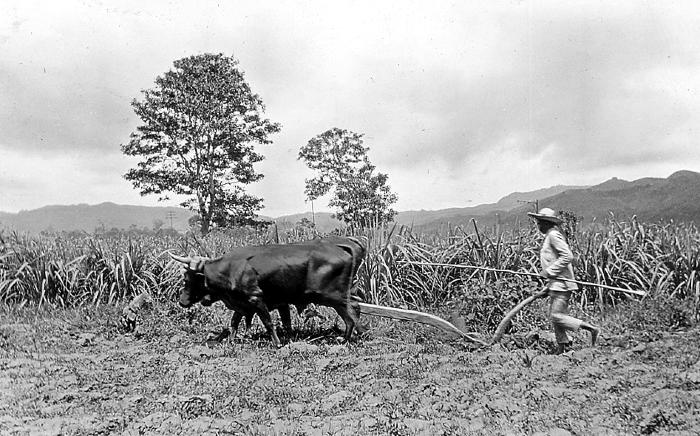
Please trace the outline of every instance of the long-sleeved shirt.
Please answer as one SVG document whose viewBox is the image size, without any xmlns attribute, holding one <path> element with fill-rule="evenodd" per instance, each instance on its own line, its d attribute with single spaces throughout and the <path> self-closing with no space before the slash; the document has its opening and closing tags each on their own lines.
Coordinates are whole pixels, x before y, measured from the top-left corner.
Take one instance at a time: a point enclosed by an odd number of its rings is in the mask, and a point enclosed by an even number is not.
<svg viewBox="0 0 700 436">
<path fill-rule="evenodd" d="M 565 291 L 579 289 L 575 283 L 562 281 L 560 278 L 574 279 L 573 269 L 571 263 L 573 259 L 573 254 L 561 231 L 556 228 L 550 228 L 546 234 L 540 253 L 540 258 L 543 270 L 544 269 L 549 277 L 547 284 L 548 289 L 556 291 Z"/>
</svg>

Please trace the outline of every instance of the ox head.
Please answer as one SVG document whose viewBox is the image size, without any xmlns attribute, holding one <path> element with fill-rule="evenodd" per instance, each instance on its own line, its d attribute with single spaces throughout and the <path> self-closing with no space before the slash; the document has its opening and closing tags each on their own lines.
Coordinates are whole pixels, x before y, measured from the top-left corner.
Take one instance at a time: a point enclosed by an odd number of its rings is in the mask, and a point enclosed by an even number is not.
<svg viewBox="0 0 700 436">
<path fill-rule="evenodd" d="M 206 306 L 210 305 L 214 302 L 210 294 L 207 289 L 204 272 L 204 267 L 206 262 L 206 258 L 192 257 L 183 257 L 171 254 L 170 255 L 172 259 L 183 264 L 183 268 L 184 286 L 180 294 L 179 303 L 181 306 L 186 308 L 191 306 L 198 302 Z"/>
</svg>

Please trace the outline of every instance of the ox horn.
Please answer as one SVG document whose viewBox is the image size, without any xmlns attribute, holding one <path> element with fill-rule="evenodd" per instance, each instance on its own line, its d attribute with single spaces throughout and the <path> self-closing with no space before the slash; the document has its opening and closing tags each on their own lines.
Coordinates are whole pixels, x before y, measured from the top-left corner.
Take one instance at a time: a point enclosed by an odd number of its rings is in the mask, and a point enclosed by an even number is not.
<svg viewBox="0 0 700 436">
<path fill-rule="evenodd" d="M 187 269 L 192 270 L 196 272 L 202 272 L 204 268 L 206 258 L 196 257 L 184 257 L 176 255 L 169 253 L 172 259 L 178 262 L 185 264 Z"/>
<path fill-rule="evenodd" d="M 173 253 L 169 253 L 170 257 L 174 260 L 184 264 L 189 265 L 190 263 L 193 259 L 189 257 L 184 257 L 172 254 Z"/>
</svg>

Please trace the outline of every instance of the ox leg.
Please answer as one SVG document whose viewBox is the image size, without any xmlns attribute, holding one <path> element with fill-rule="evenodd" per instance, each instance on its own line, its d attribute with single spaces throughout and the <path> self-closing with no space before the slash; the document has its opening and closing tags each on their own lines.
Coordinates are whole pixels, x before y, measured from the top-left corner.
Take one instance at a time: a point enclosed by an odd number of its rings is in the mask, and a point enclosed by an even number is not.
<svg viewBox="0 0 700 436">
<path fill-rule="evenodd" d="M 305 310 L 308 305 L 306 304 L 295 304 L 295 307 L 299 316 L 301 316 L 302 312 Z"/>
<path fill-rule="evenodd" d="M 360 320 L 361 310 L 359 305 L 355 301 L 351 301 L 349 304 L 350 310 L 355 316 L 355 329 L 359 335 L 363 334 L 365 331 L 364 327 L 362 325 L 359 320 Z"/>
<path fill-rule="evenodd" d="M 278 311 L 283 325 L 287 334 L 291 334 L 292 330 L 291 316 L 290 309 L 289 305 L 284 304 L 278 307 Z"/>
<path fill-rule="evenodd" d="M 277 348 L 281 347 L 281 343 L 278 337 L 273 323 L 269 312 L 266 307 L 258 307 L 257 313 L 266 329 L 271 336 L 272 341 Z"/>
<path fill-rule="evenodd" d="M 338 314 L 343 320 L 345 324 L 345 330 L 344 337 L 345 341 L 349 341 L 351 337 L 356 325 L 360 326 L 359 325 L 359 321 L 356 316 L 354 308 L 348 303 L 342 305 L 333 307 Z"/>
<path fill-rule="evenodd" d="M 231 329 L 233 334 L 236 335 L 238 328 L 239 324 L 243 317 L 241 313 L 235 310 L 233 316 L 232 314 L 231 323 Z"/>
</svg>

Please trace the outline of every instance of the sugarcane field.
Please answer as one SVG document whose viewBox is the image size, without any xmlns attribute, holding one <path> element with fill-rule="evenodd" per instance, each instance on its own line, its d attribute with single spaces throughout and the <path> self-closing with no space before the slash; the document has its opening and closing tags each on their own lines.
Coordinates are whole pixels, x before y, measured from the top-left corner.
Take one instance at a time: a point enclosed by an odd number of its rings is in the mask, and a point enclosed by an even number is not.
<svg viewBox="0 0 700 436">
<path fill-rule="evenodd" d="M 586 281 L 609 276 L 608 285 L 646 292 L 642 296 L 584 286 L 571 303 L 572 314 L 596 322 L 602 331 L 595 347 L 582 331 L 574 333 L 572 350 L 557 355 L 544 300 L 536 300 L 516 314 L 500 339 L 494 343 L 494 334 L 509 310 L 541 290 L 541 280 L 492 270 L 528 271 L 538 252 L 538 237 L 532 229 L 493 237 L 475 227 L 454 229 L 443 237 L 413 235 L 408 229 L 381 229 L 364 238 L 368 249 L 353 281 L 366 303 L 435 315 L 465 334 L 461 335 L 431 324 L 361 314 L 364 333 L 342 341 L 343 321 L 333 310 L 317 304 L 292 315 L 292 331 L 280 329 L 281 347 L 275 347 L 257 316 L 248 331 L 242 327 L 222 338 L 233 312 L 221 303 L 184 309 L 177 302 L 182 286 L 182 267 L 168 255 L 172 251 L 216 257 L 230 248 L 266 241 L 270 233 L 212 234 L 205 237 L 72 236 L 37 237 L 3 234 L 1 295 L 3 300 L 0 351 L 3 415 L 0 424 L 3 432 L 37 434 L 666 434 L 691 434 L 700 424 L 696 408 L 700 378 L 698 317 L 697 228 L 683 225 L 654 225 L 609 221 L 606 226 L 574 235 L 578 279 Z M 310 236 L 288 231 L 281 243 L 292 243 Z M 124 321 L 131 314 L 132 329 Z"/>
</svg>

